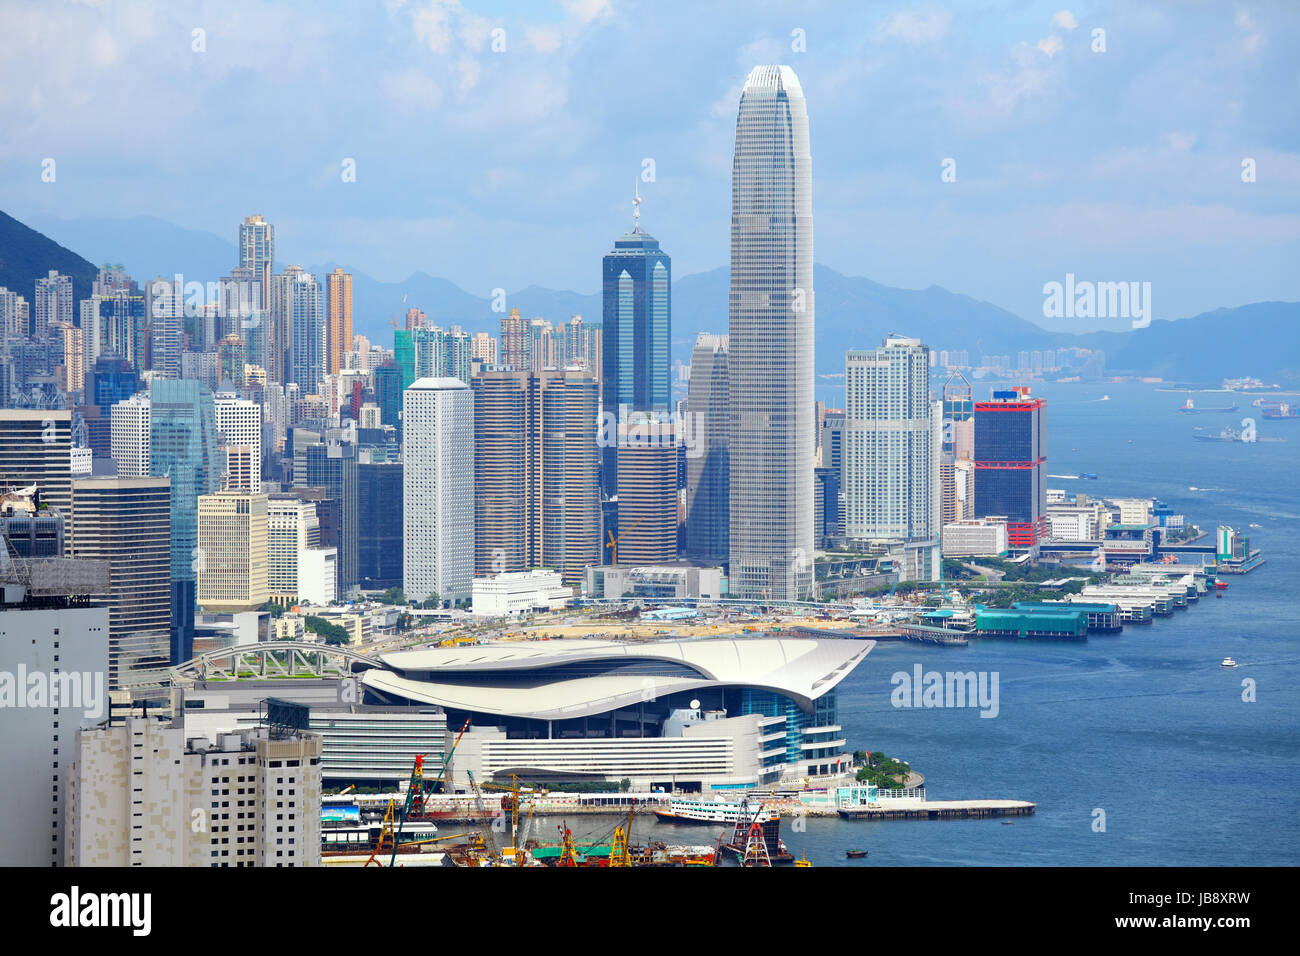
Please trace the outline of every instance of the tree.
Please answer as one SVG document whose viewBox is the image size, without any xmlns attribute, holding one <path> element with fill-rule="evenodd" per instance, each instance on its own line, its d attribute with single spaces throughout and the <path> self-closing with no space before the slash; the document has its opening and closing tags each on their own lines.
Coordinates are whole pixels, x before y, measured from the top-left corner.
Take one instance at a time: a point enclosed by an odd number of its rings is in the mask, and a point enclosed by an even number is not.
<svg viewBox="0 0 1300 956">
<path fill-rule="evenodd" d="M 422 602 L 420 606 L 424 609 L 436 609 L 441 607 L 441 600 L 437 594 L 432 594 Z"/>
<path fill-rule="evenodd" d="M 346 629 L 338 625 L 331 623 L 320 617 L 307 615 L 304 622 L 307 631 L 320 635 L 327 644 L 334 645 L 341 645 L 350 643 L 350 635 Z"/>
<path fill-rule="evenodd" d="M 394 605 L 404 605 L 408 603 L 404 592 L 400 587 L 395 586 L 387 589 L 379 596 L 379 601 L 385 604 Z"/>
</svg>

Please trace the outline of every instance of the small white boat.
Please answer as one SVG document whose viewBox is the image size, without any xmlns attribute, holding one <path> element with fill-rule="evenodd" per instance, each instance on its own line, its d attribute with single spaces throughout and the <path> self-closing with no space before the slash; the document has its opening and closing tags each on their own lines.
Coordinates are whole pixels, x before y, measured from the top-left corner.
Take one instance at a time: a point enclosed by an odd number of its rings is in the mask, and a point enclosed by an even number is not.
<svg viewBox="0 0 1300 956">
<path fill-rule="evenodd" d="M 1227 657 L 1222 661 L 1221 666 L 1226 668 L 1230 668 L 1238 666 L 1237 662 L 1230 657 Z"/>
</svg>

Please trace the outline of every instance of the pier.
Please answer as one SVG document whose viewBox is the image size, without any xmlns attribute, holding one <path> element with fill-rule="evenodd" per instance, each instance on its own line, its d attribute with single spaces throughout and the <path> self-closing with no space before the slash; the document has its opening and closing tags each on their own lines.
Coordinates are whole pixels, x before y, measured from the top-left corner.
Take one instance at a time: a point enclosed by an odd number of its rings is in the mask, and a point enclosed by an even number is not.
<svg viewBox="0 0 1300 956">
<path fill-rule="evenodd" d="M 1010 800 L 927 800 L 920 798 L 887 799 L 865 806 L 840 807 L 838 813 L 841 818 L 852 820 L 901 819 L 955 819 L 1026 816 L 1035 814 L 1036 806 L 1033 802 Z"/>
</svg>

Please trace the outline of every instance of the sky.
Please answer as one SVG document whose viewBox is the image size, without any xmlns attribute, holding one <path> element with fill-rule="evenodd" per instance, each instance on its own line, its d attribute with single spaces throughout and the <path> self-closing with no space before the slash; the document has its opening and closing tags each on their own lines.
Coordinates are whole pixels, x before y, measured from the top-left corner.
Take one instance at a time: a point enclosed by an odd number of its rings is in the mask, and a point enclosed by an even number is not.
<svg viewBox="0 0 1300 956">
<path fill-rule="evenodd" d="M 815 259 L 839 271 L 907 289 L 942 285 L 1061 331 L 1085 331 L 1086 318 L 1044 317 L 1045 283 L 1077 280 L 1150 282 L 1153 318 L 1177 318 L 1260 300 L 1300 300 L 1300 3 L 979 2 L 945 4 L 720 2 L 393 0 L 386 2 L 0 2 L 0 209 L 23 219 L 151 216 L 234 240 L 242 217 L 260 212 L 277 226 L 277 262 L 337 263 L 389 282 L 421 269 L 480 295 L 532 285 L 590 293 L 599 288 L 600 258 L 631 225 L 632 193 L 641 190 L 643 227 L 661 241 L 679 277 L 728 264 L 732 148 L 739 93 L 750 68 L 761 63 L 788 63 L 798 74 L 808 102 L 813 163 Z"/>
</svg>

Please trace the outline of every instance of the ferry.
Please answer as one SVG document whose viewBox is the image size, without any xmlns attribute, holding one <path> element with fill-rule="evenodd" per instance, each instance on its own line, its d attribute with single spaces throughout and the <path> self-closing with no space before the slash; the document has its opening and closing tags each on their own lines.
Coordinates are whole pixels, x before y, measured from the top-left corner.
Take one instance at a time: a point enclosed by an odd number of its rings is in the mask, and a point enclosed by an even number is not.
<svg viewBox="0 0 1300 956">
<path fill-rule="evenodd" d="M 1221 664 L 1222 667 L 1227 668 L 1233 668 L 1238 666 L 1237 662 L 1230 657 L 1226 657 Z"/>
<path fill-rule="evenodd" d="M 378 848 L 383 827 L 381 822 L 348 826 L 321 826 L 321 852 L 323 856 L 342 855 L 372 852 Z M 434 849 L 430 842 L 436 838 L 437 828 L 433 823 L 408 821 L 403 826 L 398 847 L 398 854 L 429 852 Z"/>
<path fill-rule="evenodd" d="M 1215 413 L 1232 413 L 1239 410 L 1239 406 L 1235 404 L 1228 407 L 1212 408 L 1196 408 L 1190 395 L 1184 404 L 1177 409 L 1183 413 L 1200 413 L 1204 414 Z"/>
<path fill-rule="evenodd" d="M 652 811 L 660 821 L 672 823 L 700 824 L 735 824 L 743 811 L 747 818 L 752 820 L 754 812 L 739 802 L 713 801 L 698 799 L 672 799 L 667 810 L 657 808 Z M 780 817 L 775 811 L 763 809 L 759 811 L 759 823 Z"/>
</svg>

